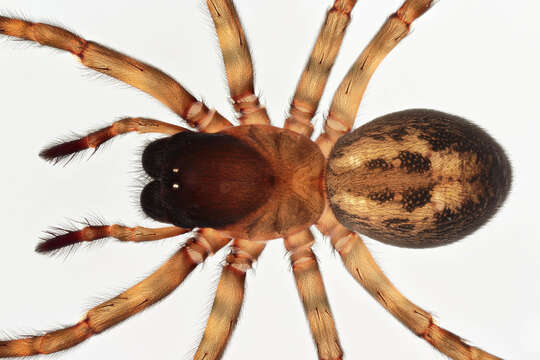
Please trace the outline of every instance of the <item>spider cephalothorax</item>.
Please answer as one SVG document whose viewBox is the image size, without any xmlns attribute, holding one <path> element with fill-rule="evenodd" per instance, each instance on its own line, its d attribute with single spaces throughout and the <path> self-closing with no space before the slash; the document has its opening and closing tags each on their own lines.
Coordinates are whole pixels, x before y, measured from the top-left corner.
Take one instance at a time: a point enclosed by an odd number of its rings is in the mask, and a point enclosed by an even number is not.
<svg viewBox="0 0 540 360">
<path fill-rule="evenodd" d="M 307 228 L 319 218 L 324 208 L 323 179 L 325 160 L 317 145 L 306 137 L 292 131 L 265 125 L 246 125 L 229 128 L 217 134 L 180 133 L 169 138 L 157 140 L 150 144 L 143 153 L 143 167 L 150 176 L 157 179 L 146 186 L 141 195 L 141 204 L 146 214 L 156 220 L 173 224 L 180 227 L 211 227 L 227 233 L 232 237 L 256 240 L 268 240 L 290 235 Z"/>
<path fill-rule="evenodd" d="M 146 186 L 141 195 L 141 204 L 146 214 L 158 221 L 170 223 L 180 227 L 211 227 L 227 233 L 232 237 L 267 240 L 288 236 L 307 228 L 319 218 L 324 208 L 322 183 L 325 178 L 327 196 L 338 221 L 349 228 L 389 244 L 410 247 L 426 247 L 439 246 L 462 238 L 484 224 L 496 211 L 508 194 L 511 178 L 511 168 L 502 148 L 484 131 L 466 120 L 437 111 L 417 109 L 393 113 L 370 122 L 340 138 L 330 153 L 326 177 L 323 172 L 324 158 L 317 146 L 306 137 L 290 131 L 263 125 L 246 125 L 228 129 L 216 134 L 182 133 L 152 142 L 143 153 L 143 167 L 150 176 L 157 179 Z"/>
<path fill-rule="evenodd" d="M 369 79 L 383 58 L 408 34 L 411 23 L 431 7 L 432 0 L 405 0 L 399 10 L 390 16 L 359 57 L 335 93 L 322 134 L 312 142 L 312 120 L 348 24 L 356 0 L 334 0 L 298 85 L 283 129 L 271 126 L 266 110 L 254 95 L 253 70 L 247 42 L 232 0 L 207 0 L 222 52 L 230 94 L 241 125 L 236 127 L 220 114 L 196 99 L 175 80 L 153 67 L 55 26 L 0 16 L 0 33 L 71 52 L 87 67 L 127 83 L 155 97 L 199 131 L 141 117 L 128 117 L 83 137 L 50 146 L 39 155 L 55 163 L 89 147 L 95 149 L 114 136 L 132 131 L 168 135 L 149 144 L 142 154 L 143 170 L 152 178 L 141 193 L 141 205 L 147 216 L 171 226 L 158 228 L 128 227 L 120 225 L 90 224 L 81 229 L 55 230 L 37 246 L 37 252 L 51 252 L 68 246 L 107 237 L 136 242 L 158 240 L 193 231 L 193 236 L 153 274 L 119 295 L 89 310 L 78 324 L 41 335 L 0 342 L 0 358 L 46 354 L 69 348 L 111 327 L 169 295 L 206 258 L 231 243 L 206 328 L 194 359 L 211 360 L 220 358 L 237 321 L 243 299 L 245 275 L 265 248 L 265 241 L 283 237 L 304 309 L 321 359 L 341 360 L 343 353 L 315 255 L 311 248 L 315 240 L 309 226 L 314 225 L 330 239 L 351 275 L 393 316 L 444 354 L 455 359 L 495 359 L 493 355 L 467 344 L 460 338 L 435 324 L 432 315 L 408 300 L 388 281 L 355 230 L 396 246 L 432 247 L 458 240 L 486 222 L 504 200 L 510 187 L 511 169 L 502 148 L 482 130 L 461 118 L 430 110 L 410 110 L 386 115 L 350 132 Z"/>
</svg>

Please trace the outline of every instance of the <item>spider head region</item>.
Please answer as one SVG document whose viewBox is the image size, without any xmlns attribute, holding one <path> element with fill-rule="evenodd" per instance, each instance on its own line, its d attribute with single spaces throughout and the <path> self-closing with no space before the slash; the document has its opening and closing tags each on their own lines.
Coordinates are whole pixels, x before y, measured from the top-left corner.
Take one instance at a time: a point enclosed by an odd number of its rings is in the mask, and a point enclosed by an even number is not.
<svg viewBox="0 0 540 360">
<path fill-rule="evenodd" d="M 142 155 L 143 170 L 154 179 L 142 191 L 140 201 L 144 213 L 155 220 L 186 228 L 203 227 L 219 228 L 237 222 L 247 214 L 262 206 L 269 198 L 275 179 L 270 167 L 265 158 L 237 138 L 223 134 L 209 134 L 184 132 L 165 138 L 156 140 L 148 145 Z"/>
</svg>

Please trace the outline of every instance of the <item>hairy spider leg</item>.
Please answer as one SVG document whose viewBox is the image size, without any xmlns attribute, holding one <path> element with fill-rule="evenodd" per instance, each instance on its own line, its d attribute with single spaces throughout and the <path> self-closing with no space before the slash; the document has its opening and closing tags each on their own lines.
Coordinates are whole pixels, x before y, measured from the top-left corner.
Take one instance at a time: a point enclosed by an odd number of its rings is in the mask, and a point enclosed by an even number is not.
<svg viewBox="0 0 540 360">
<path fill-rule="evenodd" d="M 168 135 L 172 135 L 182 132 L 190 132 L 190 130 L 179 126 L 164 122 L 147 118 L 135 117 L 130 117 L 116 121 L 109 126 L 90 133 L 88 135 L 69 141 L 59 142 L 47 148 L 40 152 L 40 156 L 46 160 L 56 163 L 69 156 L 81 151 L 92 148 L 95 152 L 102 144 L 116 136 L 131 132 L 144 133 L 159 133 Z"/>
<path fill-rule="evenodd" d="M 460 360 L 487 359 L 499 359 L 499 358 L 467 343 L 458 336 L 436 325 L 431 314 L 414 304 L 401 294 L 384 274 L 371 255 L 368 249 L 359 235 L 347 229 L 338 222 L 328 206 L 316 226 L 325 235 L 330 236 L 332 245 L 339 253 L 347 270 L 364 288 L 369 294 L 406 327 L 418 336 L 424 339 L 440 352 L 453 359 Z"/>
<path fill-rule="evenodd" d="M 109 225 L 99 224 L 101 225 L 89 225 L 77 230 L 67 230 L 59 228 L 54 228 L 46 232 L 50 235 L 42 240 L 36 248 L 36 252 L 45 253 L 58 250 L 65 247 L 106 238 L 111 237 L 124 242 L 143 242 L 159 240 L 176 236 L 192 231 L 190 229 L 173 226 L 157 228 L 148 228 L 139 226 L 133 227 L 129 227 L 117 224 Z"/>
<path fill-rule="evenodd" d="M 0 16 L 0 34 L 6 35 L 36 42 L 43 45 L 52 47 L 70 52 L 79 58 L 82 64 L 94 70 L 122 81 L 143 91 L 157 99 L 182 118 L 190 125 L 204 132 L 216 132 L 233 125 L 214 110 L 209 110 L 206 105 L 198 101 L 175 80 L 163 72 L 151 66 L 94 42 L 86 40 L 60 27 L 42 23 L 36 23 L 19 19 Z"/>
<path fill-rule="evenodd" d="M 250 269 L 266 246 L 266 242 L 260 242 L 235 239 L 232 243 L 230 252 L 226 259 L 226 263 L 222 272 L 213 304 L 201 342 L 194 357 L 194 360 L 213 360 L 221 358 L 236 324 L 243 301 L 246 271 Z"/>
<path fill-rule="evenodd" d="M 333 317 L 327 297 L 322 277 L 319 269 L 317 260 L 311 248 L 315 240 L 310 228 L 283 239 L 286 248 L 290 253 L 290 258 L 300 298 L 303 304 L 306 315 L 309 322 L 313 338 L 317 347 L 319 359 L 330 360 L 342 360 L 343 354 Z"/>
<path fill-rule="evenodd" d="M 248 44 L 239 18 L 232 0 L 207 0 L 207 5 L 214 23 L 220 46 L 231 97 L 233 102 L 234 108 L 240 116 L 239 120 L 241 124 L 271 124 L 266 109 L 260 105 L 258 97 L 254 93 L 254 83 L 253 66 Z"/>
<path fill-rule="evenodd" d="M 284 128 L 292 130 L 304 135 L 310 137 L 313 131 L 313 125 L 311 121 L 314 116 L 317 109 L 327 81 L 330 72 L 333 66 L 347 28 L 350 22 L 350 15 L 352 10 L 356 3 L 356 0 L 335 0 L 334 4 L 327 14 L 307 63 L 298 83 L 289 111 L 289 115 L 285 122 Z"/>
<path fill-rule="evenodd" d="M 431 314 L 412 303 L 395 288 L 375 262 L 359 235 L 347 229 L 338 222 L 328 204 L 317 224 L 318 229 L 325 235 L 329 235 L 334 248 L 339 252 L 348 271 L 382 306 L 413 332 L 427 341 L 437 349 L 451 358 L 463 360 L 478 359 L 498 359 L 498 358 L 478 348 L 468 345 L 458 336 L 436 325 Z M 316 141 L 326 158 L 337 140 L 352 129 L 359 106 L 368 83 L 377 67 L 385 57 L 409 32 L 411 23 L 429 9 L 432 4 L 432 0 L 406 0 L 396 13 L 392 14 L 361 54 L 353 65 L 335 93 L 323 133 Z"/>
<path fill-rule="evenodd" d="M 0 357 L 18 357 L 52 353 L 70 348 L 134 315 L 165 297 L 178 287 L 196 266 L 228 243 L 230 238 L 212 229 L 203 228 L 199 230 L 195 236 L 187 241 L 179 250 L 153 273 L 145 279 L 117 296 L 89 310 L 85 317 L 75 325 L 38 336 L 5 341 L 0 341 Z"/>
<path fill-rule="evenodd" d="M 352 129 L 356 115 L 364 93 L 370 79 L 378 66 L 386 56 L 409 32 L 411 23 L 430 8 L 433 0 L 406 0 L 397 12 L 393 13 L 362 52 L 341 83 L 334 95 L 324 127 L 324 133 L 320 135 L 316 142 L 320 147 L 322 152 L 327 157 L 336 141 L 343 135 Z"/>
</svg>

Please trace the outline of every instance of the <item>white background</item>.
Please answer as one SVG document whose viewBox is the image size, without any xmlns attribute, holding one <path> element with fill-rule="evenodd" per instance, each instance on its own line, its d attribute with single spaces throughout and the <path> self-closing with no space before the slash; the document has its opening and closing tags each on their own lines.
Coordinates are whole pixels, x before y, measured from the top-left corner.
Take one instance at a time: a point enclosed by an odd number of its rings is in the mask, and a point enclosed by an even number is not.
<svg viewBox="0 0 540 360">
<path fill-rule="evenodd" d="M 487 226 L 460 242 L 440 248 L 423 250 L 394 248 L 369 240 L 368 244 L 378 262 L 398 288 L 413 301 L 436 314 L 439 324 L 498 356 L 508 359 L 540 359 L 540 313 L 538 195 L 539 118 L 540 6 L 537 1 L 442 0 L 413 25 L 414 30 L 383 63 L 372 80 L 358 114 L 357 125 L 388 112 L 417 107 L 433 108 L 470 118 L 499 140 L 513 162 L 514 184 L 505 206 Z M 103 126 L 122 116 L 145 116 L 175 123 L 179 120 L 157 101 L 117 82 L 96 78 L 68 54 L 9 41 L 0 41 L 0 87 L 2 175 L 0 181 L 2 231 L 0 239 L 0 328 L 14 335 L 76 323 L 87 308 L 140 280 L 178 248 L 180 238 L 146 244 L 123 244 L 111 240 L 90 249 L 82 248 L 68 257 L 46 257 L 32 251 L 46 228 L 93 214 L 130 225 L 157 225 L 143 218 L 137 207 L 138 191 L 134 176 L 139 150 L 149 137 L 130 135 L 116 140 L 89 161 L 77 161 L 65 167 L 49 165 L 37 157 L 39 150 L 55 138 Z M 65 25 L 89 39 L 95 40 L 163 69 L 226 116 L 232 118 L 217 42 L 209 16 L 202 1 L 60 1 L 0 0 L 1 11 Z M 188 359 L 198 343 L 211 303 L 224 251 L 199 269 L 170 297 L 138 316 L 54 358 L 63 359 Z M 248 36 L 256 68 L 256 84 L 275 124 L 281 125 L 299 76 L 331 0 L 259 1 L 237 0 L 237 7 Z M 313 359 L 317 358 L 281 241 L 271 241 L 253 273 L 248 276 L 246 302 L 224 359 Z M 346 359 L 444 359 L 431 346 L 416 337 L 381 308 L 345 271 L 338 256 L 332 255 L 328 241 L 320 238 L 316 247 Z M 353 61 L 390 12 L 398 8 L 401 0 L 359 0 L 316 120 L 320 127 L 333 91 Z"/>
</svg>

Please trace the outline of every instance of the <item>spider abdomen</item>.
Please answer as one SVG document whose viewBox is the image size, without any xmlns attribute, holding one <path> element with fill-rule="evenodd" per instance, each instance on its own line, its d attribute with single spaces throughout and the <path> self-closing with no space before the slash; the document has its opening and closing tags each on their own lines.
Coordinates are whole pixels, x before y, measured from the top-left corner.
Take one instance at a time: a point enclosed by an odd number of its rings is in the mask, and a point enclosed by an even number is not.
<svg viewBox="0 0 540 360">
<path fill-rule="evenodd" d="M 503 149 L 483 130 L 462 118 L 432 110 L 414 109 L 389 114 L 372 121 L 339 139 L 332 151 L 327 168 L 327 193 L 334 213 L 339 221 L 349 228 L 386 243 L 407 247 L 433 247 L 456 241 L 477 229 L 493 215 L 507 196 L 511 181 L 511 168 Z"/>
<path fill-rule="evenodd" d="M 141 195 L 141 204 L 146 214 L 157 220 L 188 228 L 201 227 L 211 227 L 228 233 L 233 237 L 254 240 L 267 240 L 292 234 L 310 226 L 319 218 L 324 206 L 324 195 L 322 183 L 324 168 L 324 157 L 316 145 L 306 137 L 288 130 L 262 125 L 248 125 L 229 128 L 219 133 L 211 134 L 184 132 L 171 137 L 157 140 L 149 145 L 143 153 L 143 166 L 146 172 L 155 179 L 145 187 Z"/>
</svg>

